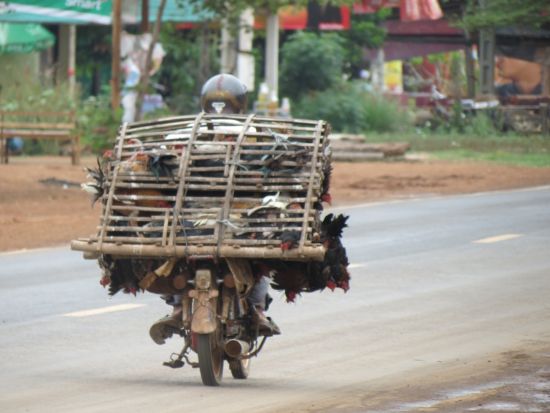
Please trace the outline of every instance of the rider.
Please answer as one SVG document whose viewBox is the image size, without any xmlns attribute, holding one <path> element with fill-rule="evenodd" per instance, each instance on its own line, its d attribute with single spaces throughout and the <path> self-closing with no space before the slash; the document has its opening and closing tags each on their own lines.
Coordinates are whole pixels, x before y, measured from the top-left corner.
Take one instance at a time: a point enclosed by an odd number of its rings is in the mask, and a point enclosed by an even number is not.
<svg viewBox="0 0 550 413">
<path fill-rule="evenodd" d="M 247 88 L 238 78 L 229 74 L 218 74 L 207 80 L 202 88 L 200 101 L 202 110 L 206 113 L 221 114 L 239 114 L 245 112 L 247 104 Z M 271 335 L 280 334 L 280 328 L 264 314 L 271 299 L 268 293 L 269 282 L 266 277 L 260 275 L 246 300 L 253 311 L 253 321 L 257 324 L 260 335 Z M 150 329 L 150 335 L 157 344 L 163 344 L 165 339 L 172 335 L 173 329 L 181 327 L 181 307 L 180 298 L 176 296 L 164 296 L 163 299 L 170 305 L 174 307 L 173 313 L 157 321 Z"/>
</svg>

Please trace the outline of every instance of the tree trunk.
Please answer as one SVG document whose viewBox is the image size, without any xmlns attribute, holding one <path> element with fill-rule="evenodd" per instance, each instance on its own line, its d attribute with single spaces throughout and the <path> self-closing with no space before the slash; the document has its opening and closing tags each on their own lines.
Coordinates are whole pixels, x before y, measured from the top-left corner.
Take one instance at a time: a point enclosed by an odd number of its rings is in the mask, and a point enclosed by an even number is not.
<svg viewBox="0 0 550 413">
<path fill-rule="evenodd" d="M 136 120 L 139 121 L 142 117 L 142 109 L 144 97 L 148 87 L 152 65 L 152 57 L 154 48 L 158 40 L 163 12 L 166 4 L 166 0 L 161 0 L 157 13 L 152 39 L 147 54 L 144 71 L 141 73 L 140 80 L 136 102 Z"/>
<path fill-rule="evenodd" d="M 202 23 L 201 28 L 199 41 L 200 46 L 199 69 L 198 83 L 199 87 L 198 92 L 200 91 L 200 88 L 211 75 L 210 47 L 211 39 L 211 35 L 210 30 L 207 23 Z"/>
<path fill-rule="evenodd" d="M 122 0 L 113 0 L 112 13 L 112 51 L 111 84 L 111 106 L 114 111 L 120 107 L 120 70 L 121 66 L 120 61 L 120 47 L 121 25 L 121 4 Z"/>
</svg>

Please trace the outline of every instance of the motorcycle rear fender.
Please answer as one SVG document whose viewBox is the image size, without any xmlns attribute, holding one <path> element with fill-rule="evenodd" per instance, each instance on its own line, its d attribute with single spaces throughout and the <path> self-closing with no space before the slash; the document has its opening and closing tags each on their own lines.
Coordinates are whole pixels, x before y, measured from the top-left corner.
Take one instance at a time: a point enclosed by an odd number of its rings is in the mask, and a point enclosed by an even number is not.
<svg viewBox="0 0 550 413">
<path fill-rule="evenodd" d="M 209 334 L 215 331 L 217 327 L 216 300 L 219 291 L 210 289 L 208 290 L 191 290 L 189 293 L 190 297 L 194 299 L 194 307 L 195 309 L 192 316 L 191 325 L 191 332 L 199 334 Z"/>
</svg>

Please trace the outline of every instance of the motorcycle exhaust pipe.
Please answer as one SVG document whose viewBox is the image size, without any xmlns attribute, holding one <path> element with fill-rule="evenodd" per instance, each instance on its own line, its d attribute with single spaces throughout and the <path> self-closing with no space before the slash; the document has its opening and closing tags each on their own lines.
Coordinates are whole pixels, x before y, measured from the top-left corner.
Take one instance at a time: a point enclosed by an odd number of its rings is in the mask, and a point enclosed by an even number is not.
<svg viewBox="0 0 550 413">
<path fill-rule="evenodd" d="M 248 343 L 241 340 L 234 339 L 230 339 L 225 342 L 224 348 L 225 352 L 229 357 L 233 358 L 237 358 L 245 354 L 250 350 L 250 346 Z"/>
</svg>

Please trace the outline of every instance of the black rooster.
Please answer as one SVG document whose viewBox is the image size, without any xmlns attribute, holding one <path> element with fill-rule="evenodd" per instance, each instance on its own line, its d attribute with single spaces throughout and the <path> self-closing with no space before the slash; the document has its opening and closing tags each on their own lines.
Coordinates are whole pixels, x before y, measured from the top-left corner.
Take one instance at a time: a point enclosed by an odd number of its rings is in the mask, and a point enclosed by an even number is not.
<svg viewBox="0 0 550 413">
<path fill-rule="evenodd" d="M 279 238 L 281 242 L 280 245 L 281 250 L 284 251 L 292 249 L 296 247 L 301 237 L 301 233 L 298 231 L 284 231 Z"/>
<path fill-rule="evenodd" d="M 260 274 L 271 277 L 274 281 L 271 285 L 274 289 L 284 291 L 287 302 L 294 302 L 296 296 L 303 292 L 311 292 L 319 290 L 341 288 L 346 292 L 349 288 L 350 277 L 347 267 L 349 263 L 346 251 L 341 242 L 343 230 L 347 225 L 348 216 L 328 214 L 322 222 L 320 240 L 326 250 L 323 261 L 307 263 L 296 261 L 266 260 L 256 264 L 256 271 Z M 297 231 L 288 231 L 282 234 L 281 239 L 288 237 L 291 238 L 300 233 Z M 292 240 L 289 242 L 298 242 Z"/>
<path fill-rule="evenodd" d="M 103 255 L 99 260 L 99 264 L 102 269 L 104 274 L 99 283 L 104 287 L 108 286 L 109 295 L 113 296 L 114 295 L 121 290 L 125 293 L 130 293 L 134 295 L 140 290 L 139 283 L 140 279 L 136 275 L 130 259 L 123 259 L 115 260 L 108 256 Z"/>
<path fill-rule="evenodd" d="M 177 156 L 171 153 L 166 153 L 154 152 L 148 154 L 147 166 L 149 170 L 153 173 L 157 180 L 161 177 L 167 177 L 173 180 L 174 176 L 173 173 L 173 169 L 179 166 L 172 161 L 177 160 Z"/>
<path fill-rule="evenodd" d="M 309 286 L 308 291 L 313 292 L 313 291 L 324 290 L 327 286 L 330 276 L 330 266 L 326 266 L 324 262 L 318 262 L 317 261 L 309 263 L 307 271 L 308 277 L 308 282 Z"/>
<path fill-rule="evenodd" d="M 87 168 L 86 166 L 85 170 L 88 174 L 87 173 L 87 177 L 93 179 L 93 182 L 87 182 L 81 184 L 81 188 L 92 195 L 92 206 L 102 197 L 105 191 L 105 187 L 106 179 L 103 171 L 103 167 L 98 156 L 97 161 L 97 168 L 95 169 Z"/>
<path fill-rule="evenodd" d="M 309 282 L 307 274 L 307 264 L 302 262 L 290 261 L 284 261 L 272 260 L 265 263 L 271 270 L 270 274 L 273 280 L 272 287 L 276 290 L 283 290 L 285 294 L 287 302 L 294 302 L 297 295 L 298 295 L 303 291 L 309 291 Z"/>
<path fill-rule="evenodd" d="M 347 220 L 350 218 L 341 214 L 335 217 L 333 214 L 328 214 L 323 221 L 321 225 L 321 241 L 326 250 L 325 256 L 323 262 L 323 267 L 322 271 L 329 272 L 329 277 L 327 283 L 327 287 L 333 290 L 336 287 L 342 288 L 346 292 L 349 288 L 350 275 L 347 269 L 349 262 L 346 251 L 341 242 L 343 230 L 347 225 Z"/>
<path fill-rule="evenodd" d="M 297 142 L 290 141 L 288 136 L 268 129 L 274 141 L 273 146 L 264 146 L 259 149 L 268 151 L 260 157 L 261 165 L 260 170 L 263 174 L 263 178 L 267 178 L 274 170 L 280 173 L 291 174 L 297 172 L 305 166 L 311 156 L 310 151 L 301 144 Z M 283 163 L 288 161 L 296 162 L 294 166 L 290 166 L 284 167 Z"/>
<path fill-rule="evenodd" d="M 323 178 L 321 186 L 321 193 L 320 197 L 321 201 L 328 203 L 330 205 L 332 202 L 332 198 L 329 192 L 330 188 L 330 182 L 333 168 L 331 162 L 327 161 L 323 167 Z"/>
</svg>

